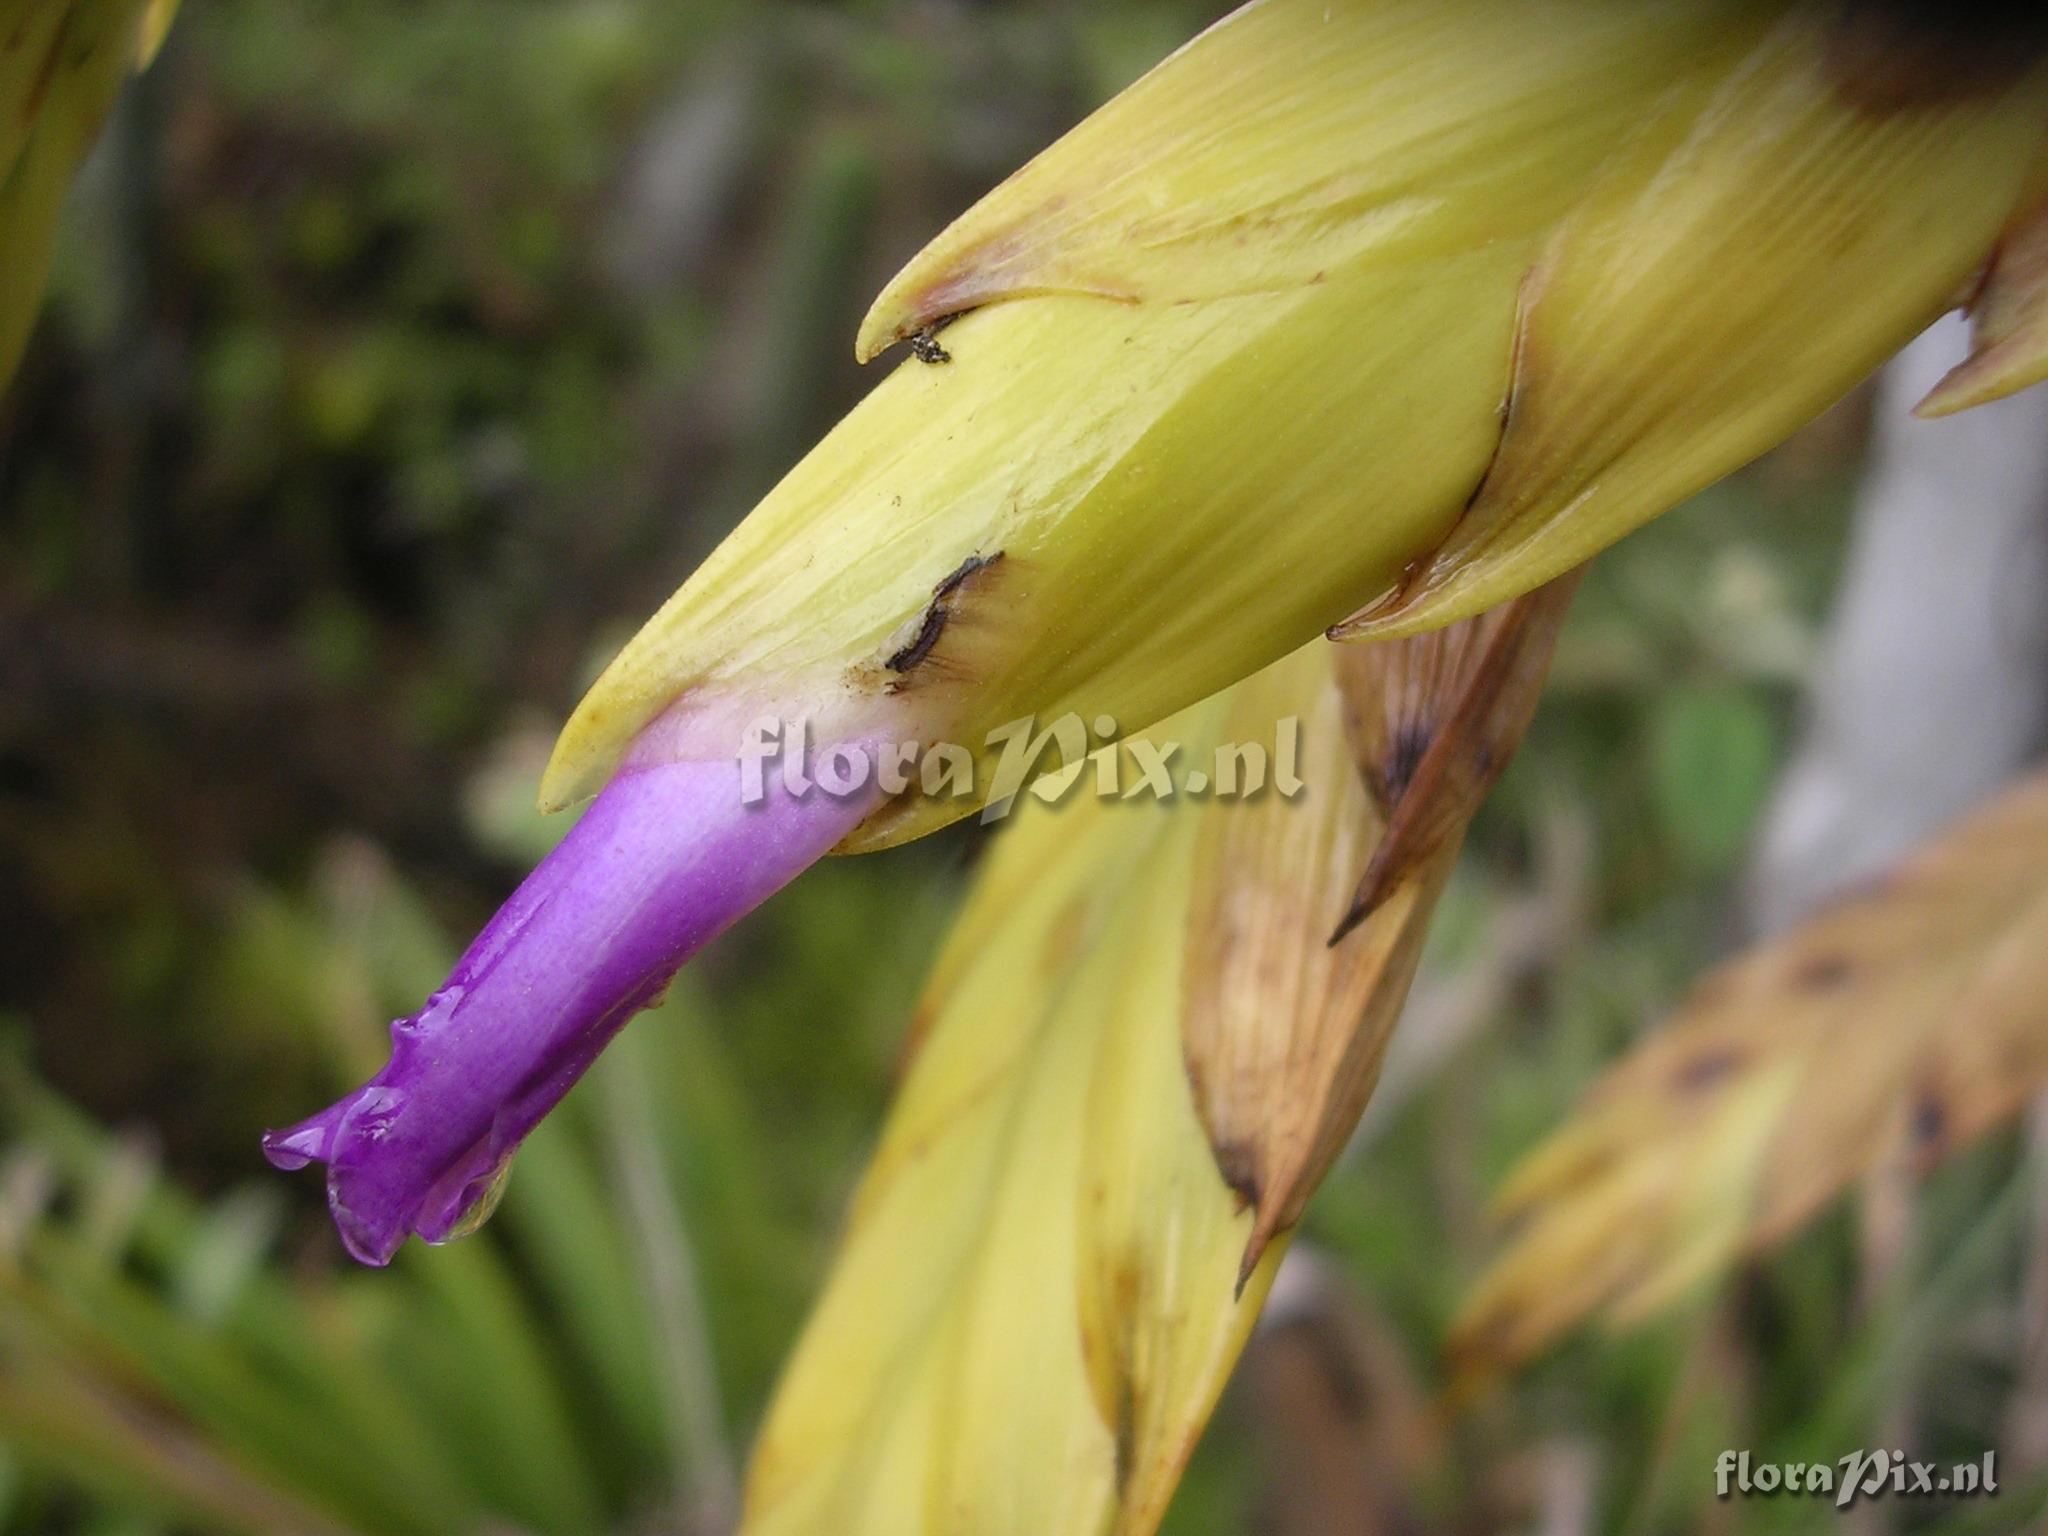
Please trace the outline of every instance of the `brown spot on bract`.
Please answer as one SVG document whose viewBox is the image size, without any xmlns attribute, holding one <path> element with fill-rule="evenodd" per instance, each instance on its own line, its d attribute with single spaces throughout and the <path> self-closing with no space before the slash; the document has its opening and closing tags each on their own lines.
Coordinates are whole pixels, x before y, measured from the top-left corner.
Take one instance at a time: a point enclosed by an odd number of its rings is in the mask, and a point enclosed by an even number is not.
<svg viewBox="0 0 2048 1536">
<path fill-rule="evenodd" d="M 1239 1211 L 1257 1208 L 1260 1203 L 1262 1183 L 1257 1150 L 1238 1142 L 1211 1143 L 1215 1161 L 1225 1183 L 1237 1197 Z"/>
<path fill-rule="evenodd" d="M 1424 722 L 1405 722 L 1392 738 L 1389 753 L 1382 772 L 1382 803 L 1390 808 L 1398 803 L 1408 790 L 1434 738 L 1434 731 Z"/>
<path fill-rule="evenodd" d="M 1743 1063 L 1742 1053 L 1732 1049 L 1721 1049 L 1695 1055 L 1682 1060 L 1673 1076 L 1673 1085 L 1681 1094 L 1690 1095 L 1697 1094 L 1724 1081 L 1735 1073 Z"/>
<path fill-rule="evenodd" d="M 1821 954 L 1806 958 L 1793 971 L 1791 979 L 1795 986 L 1808 991 L 1828 991 L 1841 987 L 1854 975 L 1855 967 L 1851 960 L 1839 954 Z"/>
<path fill-rule="evenodd" d="M 926 663 L 941 640 L 953 613 L 953 602 L 975 577 L 1004 560 L 1004 552 L 999 550 L 988 556 L 970 556 L 937 584 L 915 635 L 883 662 L 884 669 L 903 677 Z M 891 684 L 891 691 L 901 691 L 903 682 Z"/>
<path fill-rule="evenodd" d="M 1063 974 L 1071 962 L 1086 933 L 1089 904 L 1085 896 L 1077 897 L 1062 910 L 1049 929 L 1040 957 L 1041 968 L 1049 978 L 1056 978 Z"/>
<path fill-rule="evenodd" d="M 935 599 L 943 600 L 952 597 L 972 578 L 981 572 L 1001 562 L 1005 557 L 1003 551 L 999 550 L 989 556 L 970 556 L 934 588 Z"/>
<path fill-rule="evenodd" d="M 1939 1147 L 1948 1126 L 1948 1114 L 1942 1101 L 1930 1091 L 1919 1096 L 1914 1106 L 1912 1120 L 1912 1135 L 1916 1146 L 1924 1152 L 1932 1152 Z"/>
<path fill-rule="evenodd" d="M 887 670 L 898 673 L 906 673 L 921 664 L 929 655 L 942 635 L 949 616 L 948 611 L 942 603 L 935 601 L 927 608 L 917 635 L 907 644 L 891 655 L 884 663 Z"/>
<path fill-rule="evenodd" d="M 1395 691 L 1396 709 L 1347 708 L 1347 718 L 1360 768 L 1386 823 L 1350 904 L 1327 942 L 1332 949 L 1361 928 L 1404 882 L 1410 881 L 1440 856 L 1454 856 L 1472 816 L 1511 757 L 1532 717 L 1561 625 L 1581 576 L 1577 569 L 1497 609 L 1434 634 L 1389 642 L 1402 683 Z M 1340 679 L 1372 664 L 1369 646 L 1339 659 Z M 1382 733 L 1372 726 L 1375 712 L 1386 722 Z M 1372 674 L 1358 671 L 1346 689 Z"/>
<path fill-rule="evenodd" d="M 1135 1390 L 1127 1374 L 1119 1377 L 1114 1434 L 1114 1477 L 1119 1503 L 1126 1499 L 1135 1473 L 1137 1444 Z"/>
</svg>

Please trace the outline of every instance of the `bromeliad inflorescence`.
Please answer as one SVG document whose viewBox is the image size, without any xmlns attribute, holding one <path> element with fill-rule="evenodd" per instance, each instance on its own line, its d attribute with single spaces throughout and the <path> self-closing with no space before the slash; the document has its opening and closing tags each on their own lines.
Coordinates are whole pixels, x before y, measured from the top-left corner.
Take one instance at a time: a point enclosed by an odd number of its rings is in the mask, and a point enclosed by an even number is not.
<svg viewBox="0 0 2048 1536">
<path fill-rule="evenodd" d="M 269 1144 L 279 1162 L 327 1161 L 335 1215 L 358 1256 L 382 1261 L 410 1231 L 439 1240 L 472 1220 L 522 1135 L 696 947 L 830 848 L 858 851 L 921 835 L 977 803 L 917 792 L 742 804 L 732 763 L 749 721 L 800 718 L 824 749 L 951 741 L 981 754 L 997 726 L 1073 713 L 1136 731 L 1278 660 L 1326 630 L 1367 639 L 1431 629 L 1525 593 L 1774 444 L 1836 399 L 1944 309 L 1975 302 L 1984 352 L 1933 409 L 1988 399 L 2048 370 L 2039 252 L 2048 182 L 2048 81 L 2034 21 L 1985 39 L 1891 6 L 1714 0 L 1674 8 L 1638 0 L 1256 0 L 1180 51 L 974 207 L 891 283 L 860 332 L 864 357 L 945 323 L 946 365 L 900 367 L 788 475 L 613 663 L 564 730 L 541 794 L 555 808 L 602 791 L 583 824 L 513 897 L 426 1009 L 395 1027 L 393 1063 L 368 1087 Z"/>
</svg>

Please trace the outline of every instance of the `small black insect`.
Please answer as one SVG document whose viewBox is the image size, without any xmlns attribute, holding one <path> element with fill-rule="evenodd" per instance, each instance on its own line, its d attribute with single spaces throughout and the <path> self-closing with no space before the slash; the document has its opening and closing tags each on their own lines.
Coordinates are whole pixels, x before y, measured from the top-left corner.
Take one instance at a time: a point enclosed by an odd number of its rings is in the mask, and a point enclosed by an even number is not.
<svg viewBox="0 0 2048 1536">
<path fill-rule="evenodd" d="M 920 361 L 929 365 L 941 365 L 952 362 L 952 356 L 937 340 L 938 333 L 952 323 L 956 316 L 945 316 L 927 325 L 910 338 L 909 343 L 912 355 Z"/>
</svg>

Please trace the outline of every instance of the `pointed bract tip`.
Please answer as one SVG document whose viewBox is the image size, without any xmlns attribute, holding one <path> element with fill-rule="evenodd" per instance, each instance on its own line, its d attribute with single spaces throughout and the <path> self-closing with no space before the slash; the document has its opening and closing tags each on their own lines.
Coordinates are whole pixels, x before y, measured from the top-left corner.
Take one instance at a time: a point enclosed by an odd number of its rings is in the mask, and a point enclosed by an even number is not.
<svg viewBox="0 0 2048 1536">
<path fill-rule="evenodd" d="M 1339 622 L 1331 625 L 1325 630 L 1325 638 L 1334 643 L 1351 643 L 1380 637 L 1381 627 L 1399 613 L 1406 600 L 1405 583 L 1391 589 Z"/>
<path fill-rule="evenodd" d="M 1937 420 L 2003 399 L 2048 380 L 2048 334 L 2043 334 L 2031 348 L 2020 346 L 1998 346 L 1977 353 L 1951 371 L 1912 410 L 1913 417 L 1923 420 Z"/>
<path fill-rule="evenodd" d="M 1247 1242 L 1236 1277 L 1233 1298 L 1236 1302 L 1242 1302 L 1248 1287 L 1282 1229 L 1278 1210 L 1270 1208 L 1261 1208 L 1256 1214 L 1253 1230 Z"/>
<path fill-rule="evenodd" d="M 1386 857 L 1386 850 L 1390 845 L 1384 838 L 1372 859 L 1348 908 L 1327 941 L 1326 948 L 1335 949 L 1370 920 L 1387 902 L 1398 886 L 1390 877 L 1393 872 L 1393 861 Z"/>
</svg>

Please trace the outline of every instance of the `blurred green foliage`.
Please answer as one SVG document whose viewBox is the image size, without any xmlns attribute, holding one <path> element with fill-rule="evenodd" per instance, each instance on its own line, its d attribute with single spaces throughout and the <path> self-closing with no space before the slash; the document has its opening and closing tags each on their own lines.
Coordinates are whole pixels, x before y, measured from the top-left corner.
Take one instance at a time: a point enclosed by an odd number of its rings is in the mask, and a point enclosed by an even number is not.
<svg viewBox="0 0 2048 1536">
<path fill-rule="evenodd" d="M 258 1169 L 254 1139 L 362 1076 L 450 955 L 558 831 L 528 809 L 549 732 L 598 663 L 863 385 L 850 337 L 870 293 L 948 216 L 1221 7 L 1196 4 L 471 0 L 194 0 L 161 65 L 130 95 L 76 198 L 52 309 L 0 417 L 0 992 L 12 1049 L 0 1088 L 0 1531 L 626 1531 L 716 1526 L 737 1457 L 814 1285 L 884 1101 L 903 1026 L 975 834 L 818 869 L 707 956 L 521 1154 L 503 1212 L 483 1236 L 368 1275 L 339 1264 L 315 1186 Z M 1835 562 L 1856 434 L 1837 431 L 1814 453 L 1714 492 L 1603 558 L 1589 581 L 1532 738 L 1476 829 L 1423 992 L 1502 971 L 1323 1191 L 1307 1230 L 1427 1395 L 1444 1322 L 1485 1251 L 1482 1202 L 1501 1173 L 1728 940 L 1731 882 L 1782 749 Z M 1873 1295 L 1849 1214 L 1673 1322 L 1620 1342 L 1583 1341 L 1381 1481 L 1421 1529 L 1525 1529 L 1542 1458 L 1583 1447 L 1592 1530 L 1691 1531 L 1719 1447 L 1787 1457 L 1885 1441 L 1909 1399 L 1927 1444 L 1963 1457 L 1992 1442 L 2012 1370 L 1982 1319 L 2010 1304 L 2031 1175 L 2008 1138 L 1946 1169 L 1923 1200 L 1913 1249 Z M 1302 1426 L 1263 1420 L 1258 1348 L 1172 1516 L 1179 1536 L 1272 1528 L 1273 1474 Z M 1554 918 L 1539 963 L 1500 966 L 1519 907 Z M 1813 1510 L 1756 1504 L 1716 1529 L 1774 1529 Z"/>
</svg>

